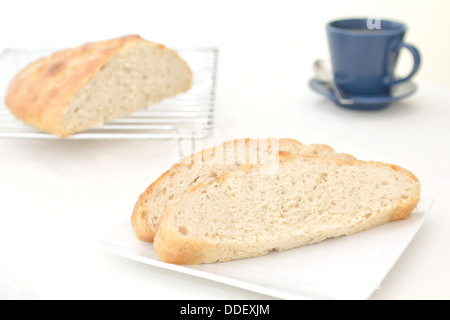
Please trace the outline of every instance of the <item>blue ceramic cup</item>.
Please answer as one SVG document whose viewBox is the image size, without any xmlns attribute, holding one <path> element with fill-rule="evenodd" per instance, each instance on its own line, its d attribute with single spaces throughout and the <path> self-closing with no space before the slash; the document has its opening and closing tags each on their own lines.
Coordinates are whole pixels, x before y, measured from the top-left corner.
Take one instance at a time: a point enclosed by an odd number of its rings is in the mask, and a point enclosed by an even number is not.
<svg viewBox="0 0 450 320">
<path fill-rule="evenodd" d="M 420 65 L 420 54 L 416 47 L 403 41 L 407 26 L 401 23 L 387 20 L 361 19 L 346 19 L 329 22 L 326 27 L 333 70 L 336 84 L 351 95 L 374 96 L 378 95 L 389 94 L 391 86 L 397 84 L 408 81 L 416 74 Z M 411 72 L 406 77 L 399 79 L 394 76 L 394 69 L 397 62 L 399 52 L 401 48 L 406 48 L 411 52 L 414 62 Z"/>
</svg>

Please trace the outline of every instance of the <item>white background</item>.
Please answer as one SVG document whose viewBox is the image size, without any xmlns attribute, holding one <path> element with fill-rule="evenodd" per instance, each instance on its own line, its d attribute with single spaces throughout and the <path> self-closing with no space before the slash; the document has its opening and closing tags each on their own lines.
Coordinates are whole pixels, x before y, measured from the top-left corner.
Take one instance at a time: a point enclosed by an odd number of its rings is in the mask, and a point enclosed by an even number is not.
<svg viewBox="0 0 450 320">
<path fill-rule="evenodd" d="M 111 38 L 126 34 L 139 34 L 145 38 L 171 46 L 188 45 L 216 45 L 220 47 L 224 58 L 242 72 L 278 68 L 282 65 L 288 68 L 293 62 L 303 74 L 311 73 L 310 66 L 316 57 L 328 57 L 324 26 L 330 20 L 335 18 L 364 16 L 392 18 L 403 22 L 410 26 L 405 39 L 418 46 L 423 55 L 423 65 L 417 77 L 418 81 L 450 87 L 450 78 L 445 71 L 450 69 L 448 54 L 450 47 L 448 39 L 450 32 L 450 2 L 445 0 L 422 1 L 418 0 L 347 0 L 329 1 L 325 0 L 307 1 L 282 0 L 278 1 L 206 1 L 202 0 L 184 1 L 146 1 L 132 0 L 126 1 L 108 0 L 54 1 L 50 0 L 32 1 L 3 1 L 0 22 L 0 47 L 17 46 L 41 46 L 58 47 L 73 46 L 89 41 Z M 408 54 L 403 54 L 398 71 L 405 74 L 409 69 L 411 61 Z M 289 52 L 291 59 L 275 58 L 280 51 Z"/>
<path fill-rule="evenodd" d="M 450 130 L 450 87 L 449 70 L 450 2 L 445 0 L 381 1 L 139 1 L 45 1 L 2 1 L 0 8 L 0 47 L 63 47 L 130 34 L 139 34 L 143 37 L 170 46 L 216 46 L 220 48 L 216 112 L 216 126 L 220 131 L 281 133 L 302 139 L 302 132 L 309 132 L 304 142 L 319 142 L 323 136 L 339 138 L 400 160 L 425 173 L 422 183 L 436 200 L 433 212 L 407 251 L 374 295 L 373 299 L 436 298 L 450 299 L 450 226 L 448 198 L 450 187 Z M 193 298 L 265 298 L 250 292 L 145 266 L 98 252 L 90 245 L 102 227 L 128 216 L 139 193 L 168 166 L 172 146 L 158 142 L 132 142 L 128 143 L 17 141 L 1 140 L 0 145 L 0 259 L 0 298 L 142 298 L 146 299 Z M 356 16 L 385 17 L 405 22 L 409 28 L 405 40 L 416 45 L 422 53 L 423 63 L 416 78 L 420 90 L 414 96 L 383 111 L 374 113 L 357 113 L 338 108 L 310 91 L 306 83 L 312 76 L 311 64 L 315 59 L 328 57 L 324 25 L 331 19 Z M 408 72 L 412 59 L 405 53 L 400 56 L 399 74 Z"/>
</svg>

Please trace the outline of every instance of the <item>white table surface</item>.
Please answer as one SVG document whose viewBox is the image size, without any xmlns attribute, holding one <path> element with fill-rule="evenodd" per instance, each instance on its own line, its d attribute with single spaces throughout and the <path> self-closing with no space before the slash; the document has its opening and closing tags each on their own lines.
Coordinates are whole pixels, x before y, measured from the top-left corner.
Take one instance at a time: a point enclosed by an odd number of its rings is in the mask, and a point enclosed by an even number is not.
<svg viewBox="0 0 450 320">
<path fill-rule="evenodd" d="M 269 299 L 270 297 L 225 285 L 149 266 L 112 255 L 98 248 L 97 240 L 103 232 L 129 216 L 138 195 L 174 161 L 175 144 L 170 141 L 161 142 L 143 141 L 113 141 L 9 140 L 1 139 L 0 144 L 0 298 L 89 299 Z M 298 138 L 307 143 L 335 140 L 348 142 L 348 149 L 341 143 L 338 150 L 351 152 L 350 146 L 360 146 L 407 164 L 420 176 L 423 187 L 434 199 L 433 209 L 412 243 L 372 297 L 374 299 L 450 299 L 450 203 L 448 199 L 450 188 L 450 157 L 449 146 L 450 94 L 448 90 L 422 84 L 415 95 L 384 110 L 375 112 L 358 112 L 340 108 L 311 91 L 306 85 L 306 78 L 292 76 L 290 72 L 243 77 L 232 82 L 227 80 L 225 71 L 218 84 L 216 123 L 218 141 L 236 136 L 259 136 L 272 135 Z"/>
<path fill-rule="evenodd" d="M 350 152 L 353 146 L 368 149 L 404 164 L 418 174 L 424 189 L 434 200 L 432 211 L 408 248 L 371 298 L 376 299 L 450 299 L 450 92 L 447 75 L 448 63 L 448 43 L 437 39 L 447 36 L 450 25 L 446 18 L 448 1 L 432 0 L 426 13 L 421 1 L 345 1 L 313 2 L 306 7 L 301 1 L 253 2 L 232 1 L 228 2 L 196 1 L 197 7 L 190 2 L 174 1 L 79 2 L 75 4 L 47 1 L 10 1 L 0 24 L 0 47 L 19 46 L 63 46 L 132 33 L 170 45 L 220 45 L 217 89 L 215 141 L 244 136 L 264 136 L 294 137 L 306 143 L 338 142 L 337 151 Z M 101 141 L 15 140 L 0 139 L 0 299 L 267 299 L 271 297 L 131 261 L 101 250 L 96 244 L 99 237 L 112 226 L 129 217 L 139 194 L 175 160 L 175 143 L 168 141 Z M 366 15 L 397 17 L 410 25 L 409 38 L 422 49 L 424 63 L 416 78 L 419 88 L 416 94 L 379 112 L 358 112 L 340 108 L 310 90 L 306 84 L 312 75 L 311 64 L 315 58 L 327 56 L 323 27 L 325 22 L 337 16 Z M 70 7 L 71 14 L 63 13 Z"/>
</svg>

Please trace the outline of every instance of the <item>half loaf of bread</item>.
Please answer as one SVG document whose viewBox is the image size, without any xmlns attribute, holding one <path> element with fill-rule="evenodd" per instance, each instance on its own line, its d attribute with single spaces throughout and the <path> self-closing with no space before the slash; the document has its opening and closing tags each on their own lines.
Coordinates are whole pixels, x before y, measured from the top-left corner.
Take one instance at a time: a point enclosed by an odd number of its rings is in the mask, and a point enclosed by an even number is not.
<svg viewBox="0 0 450 320">
<path fill-rule="evenodd" d="M 245 164 L 259 164 L 278 163 L 279 151 L 287 151 L 295 154 L 314 155 L 347 160 L 355 160 L 353 156 L 347 154 L 335 152 L 330 146 L 318 144 L 305 145 L 295 139 L 269 139 L 244 139 L 230 140 L 220 145 L 206 149 L 187 157 L 174 165 L 147 188 L 145 192 L 141 194 L 134 208 L 131 220 L 136 236 L 141 240 L 149 242 L 153 241 L 157 226 L 160 218 L 174 200 L 181 196 L 197 183 L 203 183 L 207 184 L 229 171 L 235 171 Z"/>
<path fill-rule="evenodd" d="M 398 166 L 377 162 L 355 161 L 347 161 L 286 153 L 281 152 L 277 171 L 266 175 L 261 165 L 244 165 L 239 170 L 222 175 L 209 184 L 199 183 L 173 203 L 161 218 L 154 241 L 155 252 L 162 261 L 178 264 L 193 264 L 208 263 L 259 256 L 274 250 L 280 251 L 318 242 L 330 238 L 353 234 L 394 220 L 407 218 L 420 200 L 420 186 L 416 177 L 408 171 Z"/>
<path fill-rule="evenodd" d="M 115 39 L 85 44 L 79 47 L 57 52 L 50 56 L 38 60 L 27 66 L 12 79 L 6 94 L 5 102 L 13 115 L 30 125 L 61 137 L 65 137 L 89 128 L 95 127 L 185 91 L 192 86 L 192 73 L 186 62 L 174 51 L 162 45 L 145 40 L 138 36 L 126 36 Z"/>
</svg>

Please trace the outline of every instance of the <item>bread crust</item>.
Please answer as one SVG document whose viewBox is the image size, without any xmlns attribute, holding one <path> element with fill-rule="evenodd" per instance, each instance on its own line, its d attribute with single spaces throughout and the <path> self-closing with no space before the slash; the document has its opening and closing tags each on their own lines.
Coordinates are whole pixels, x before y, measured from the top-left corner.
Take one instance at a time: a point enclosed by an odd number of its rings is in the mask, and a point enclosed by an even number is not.
<svg viewBox="0 0 450 320">
<path fill-rule="evenodd" d="M 87 43 L 78 47 L 59 51 L 48 57 L 42 58 L 28 65 L 12 79 L 6 92 L 5 103 L 13 115 L 24 122 L 43 131 L 57 135 L 61 137 L 66 137 L 74 133 L 65 131 L 61 124 L 62 114 L 76 92 L 86 84 L 91 78 L 97 74 L 112 57 L 125 48 L 134 46 L 141 42 L 145 42 L 163 50 L 171 50 L 162 45 L 145 40 L 137 35 L 129 35 L 109 40 Z"/>
<path fill-rule="evenodd" d="M 187 237 L 182 237 L 178 231 L 171 225 L 171 218 L 177 211 L 179 204 L 191 197 L 193 193 L 200 192 L 208 186 L 202 184 L 198 184 L 192 188 L 180 198 L 176 200 L 160 219 L 155 238 L 154 249 L 160 259 L 164 262 L 178 264 L 188 264 L 211 263 L 218 261 L 227 261 L 238 257 L 233 257 L 233 251 L 227 252 L 228 248 L 223 249 L 225 252 L 218 251 L 218 244 L 209 239 L 194 239 Z M 318 159 L 339 165 L 347 165 L 352 166 L 362 163 L 371 163 L 375 165 L 386 166 L 404 173 L 414 180 L 418 186 L 418 193 L 413 196 L 411 200 L 400 203 L 391 210 L 385 212 L 383 217 L 376 219 L 368 224 L 362 224 L 355 227 L 347 235 L 353 234 L 392 221 L 402 219 L 407 219 L 415 208 L 420 200 L 420 185 L 419 181 L 415 175 L 409 171 L 396 165 L 372 161 L 364 161 L 360 160 L 346 161 L 339 159 L 333 159 L 314 156 L 309 156 L 292 154 L 288 152 L 280 152 L 280 161 L 289 161 L 302 158 L 305 161 L 314 161 Z M 254 169 L 256 165 L 248 164 L 242 167 L 238 172 L 229 172 L 217 178 L 212 184 L 223 184 L 228 180 L 238 177 Z M 263 255 L 272 249 L 261 249 L 258 255 Z M 317 242 L 325 239 L 321 239 L 314 241 Z"/>
</svg>

